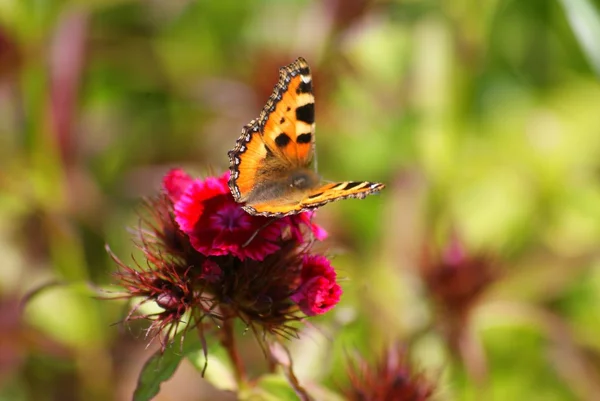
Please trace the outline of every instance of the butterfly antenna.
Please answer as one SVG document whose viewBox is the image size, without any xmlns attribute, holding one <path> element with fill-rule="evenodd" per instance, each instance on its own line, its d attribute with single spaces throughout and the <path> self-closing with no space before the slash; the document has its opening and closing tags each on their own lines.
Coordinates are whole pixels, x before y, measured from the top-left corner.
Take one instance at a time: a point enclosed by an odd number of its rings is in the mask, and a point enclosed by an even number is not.
<svg viewBox="0 0 600 401">
<path fill-rule="evenodd" d="M 248 246 L 254 239 L 258 234 L 261 231 L 277 220 L 277 217 L 272 217 L 264 224 L 254 232 L 251 236 L 242 246 L 244 248 Z"/>
</svg>

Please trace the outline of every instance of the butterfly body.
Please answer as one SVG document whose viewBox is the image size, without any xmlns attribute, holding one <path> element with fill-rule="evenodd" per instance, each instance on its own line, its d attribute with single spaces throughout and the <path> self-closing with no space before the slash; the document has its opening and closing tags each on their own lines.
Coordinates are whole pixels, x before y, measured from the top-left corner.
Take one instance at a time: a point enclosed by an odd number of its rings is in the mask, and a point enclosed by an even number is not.
<svg viewBox="0 0 600 401">
<path fill-rule="evenodd" d="M 314 98 L 312 87 L 312 78 L 308 65 L 304 59 L 298 58 L 295 62 L 280 69 L 280 79 L 258 119 L 252 121 L 244 127 L 234 149 L 229 152 L 230 164 L 230 175 L 229 186 L 236 202 L 244 203 L 243 209 L 253 215 L 280 217 L 313 209 L 333 201 L 348 198 L 363 198 L 384 188 L 384 184 L 367 182 L 352 182 L 324 183 L 316 172 L 310 168 L 315 147 Z"/>
<path fill-rule="evenodd" d="M 306 192 L 317 187 L 320 183 L 320 177 L 312 171 L 307 169 L 298 169 L 294 171 L 286 172 L 283 174 L 275 174 L 269 175 L 269 180 L 262 181 L 255 186 L 246 197 L 241 199 L 244 203 L 252 204 L 268 202 L 275 202 L 281 204 L 291 204 L 299 202 L 306 196 Z"/>
</svg>

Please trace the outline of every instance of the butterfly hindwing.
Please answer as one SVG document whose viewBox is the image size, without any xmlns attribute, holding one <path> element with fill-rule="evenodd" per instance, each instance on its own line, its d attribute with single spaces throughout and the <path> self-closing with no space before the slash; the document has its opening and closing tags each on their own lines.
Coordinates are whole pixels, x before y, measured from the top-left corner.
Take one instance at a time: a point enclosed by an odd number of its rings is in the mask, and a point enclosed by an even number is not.
<svg viewBox="0 0 600 401">
<path fill-rule="evenodd" d="M 371 194 L 378 192 L 384 188 L 384 184 L 365 181 L 344 181 L 346 182 L 328 183 L 312 190 L 302 202 L 302 208 L 314 208 L 333 201 L 350 198 L 357 198 L 361 199 Z"/>
<path fill-rule="evenodd" d="M 366 181 L 344 181 L 346 182 L 328 183 L 314 189 L 302 200 L 301 205 L 302 209 L 311 209 L 319 207 L 327 203 L 348 198 L 357 198 L 361 199 L 371 194 L 378 192 L 385 187 L 380 183 L 374 183 Z"/>
<path fill-rule="evenodd" d="M 361 199 L 371 194 L 377 193 L 385 187 L 384 184 L 364 181 L 347 181 L 343 182 L 327 183 L 314 189 L 298 202 L 293 204 L 277 205 L 267 202 L 250 206 L 244 206 L 245 210 L 252 214 L 266 216 L 272 216 L 281 217 L 317 208 L 331 202 L 349 198 L 357 198 Z"/>
</svg>

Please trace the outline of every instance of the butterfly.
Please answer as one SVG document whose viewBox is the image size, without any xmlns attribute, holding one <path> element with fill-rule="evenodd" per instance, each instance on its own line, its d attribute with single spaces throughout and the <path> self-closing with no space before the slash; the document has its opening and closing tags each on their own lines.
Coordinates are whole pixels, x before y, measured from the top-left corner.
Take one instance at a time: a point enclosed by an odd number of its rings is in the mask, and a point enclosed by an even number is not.
<svg viewBox="0 0 600 401">
<path fill-rule="evenodd" d="M 307 62 L 301 57 L 292 63 L 279 69 L 279 80 L 258 119 L 253 120 L 243 128 L 234 148 L 228 154 L 230 162 L 230 176 L 228 184 L 235 201 L 243 204 L 242 208 L 251 215 L 273 217 L 282 217 L 314 209 L 330 202 L 348 198 L 362 198 L 378 192 L 384 188 L 384 184 L 364 181 L 323 182 L 318 174 L 311 167 L 315 146 L 315 125 L 314 98 L 311 73 Z"/>
</svg>

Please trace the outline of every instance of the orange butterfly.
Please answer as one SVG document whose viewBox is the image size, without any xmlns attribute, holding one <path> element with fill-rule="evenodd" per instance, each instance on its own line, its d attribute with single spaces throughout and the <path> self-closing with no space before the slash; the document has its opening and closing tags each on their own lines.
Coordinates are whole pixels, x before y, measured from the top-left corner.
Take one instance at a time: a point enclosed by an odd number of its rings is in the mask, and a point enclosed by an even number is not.
<svg viewBox="0 0 600 401">
<path fill-rule="evenodd" d="M 384 184 L 379 183 L 351 181 L 328 183 L 322 182 L 318 174 L 310 168 L 315 146 L 314 99 L 310 69 L 306 61 L 301 57 L 294 62 L 280 69 L 280 78 L 258 119 L 253 120 L 244 127 L 234 149 L 228 152 L 230 160 L 230 173 L 229 186 L 236 202 L 244 203 L 243 209 L 251 215 L 281 217 L 317 208 L 327 203 L 348 198 L 363 198 L 370 194 L 376 193 L 384 188 Z"/>
</svg>

